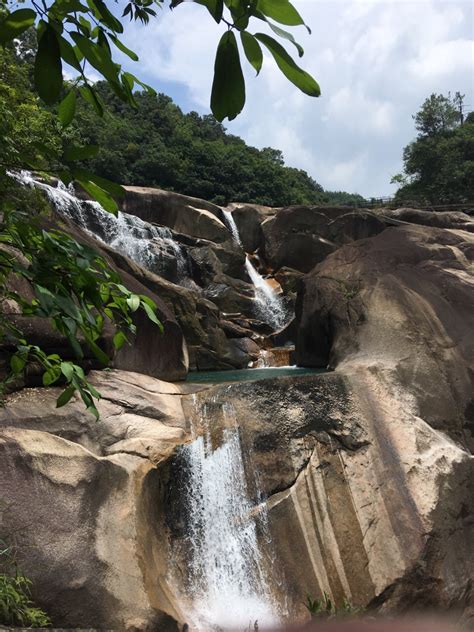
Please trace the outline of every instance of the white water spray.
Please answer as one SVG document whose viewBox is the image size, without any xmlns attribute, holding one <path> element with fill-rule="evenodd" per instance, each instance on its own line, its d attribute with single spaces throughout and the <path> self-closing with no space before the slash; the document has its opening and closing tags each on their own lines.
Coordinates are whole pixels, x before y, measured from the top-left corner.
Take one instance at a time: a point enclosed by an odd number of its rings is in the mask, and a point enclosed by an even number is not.
<svg viewBox="0 0 474 632">
<path fill-rule="evenodd" d="M 255 301 L 260 318 L 268 323 L 276 330 L 283 328 L 288 320 L 288 314 L 281 299 L 269 284 L 258 271 L 247 256 L 245 264 L 247 272 L 255 288 Z"/>
<path fill-rule="evenodd" d="M 225 221 L 235 243 L 241 247 L 243 247 L 238 228 L 237 226 L 232 212 L 223 209 L 223 213 L 224 215 Z"/>
<path fill-rule="evenodd" d="M 224 404 L 223 411 L 225 426 L 220 447 L 213 449 L 208 405 L 204 404 L 199 410 L 200 421 L 204 435 L 196 437 L 193 442 L 183 448 L 183 454 L 189 473 L 189 481 L 185 492 L 188 518 L 188 532 L 191 543 L 191 557 L 189 567 L 188 588 L 191 605 L 186 609 L 191 629 L 203 632 L 214 630 L 243 630 L 253 626 L 257 620 L 259 628 L 276 625 L 280 619 L 279 610 L 272 597 L 266 577 L 263 556 L 259 547 L 259 532 L 268 538 L 266 530 L 266 506 L 263 502 L 255 508 L 250 501 L 238 426 L 235 419 L 235 412 L 231 404 Z"/>
<path fill-rule="evenodd" d="M 274 290 L 254 266 L 247 254 L 245 264 L 247 272 L 255 289 L 255 299 L 258 315 L 262 320 L 269 323 L 275 330 L 283 328 L 288 320 L 288 314 L 280 297 L 276 294 Z M 232 212 L 223 209 L 225 220 L 234 241 L 238 246 L 243 247 L 239 232 Z"/>
<path fill-rule="evenodd" d="M 9 174 L 22 184 L 42 190 L 59 213 L 71 220 L 91 235 L 132 259 L 141 265 L 151 270 L 158 270 L 162 269 L 163 251 L 171 253 L 176 259 L 177 274 L 178 280 L 182 280 L 187 274 L 187 261 L 182 249 L 174 240 L 170 229 L 145 222 L 139 218 L 119 211 L 116 216 L 104 210 L 98 202 L 81 200 L 75 195 L 72 188 L 67 189 L 60 180 L 55 187 L 35 179 L 29 172 L 23 171 Z"/>
</svg>

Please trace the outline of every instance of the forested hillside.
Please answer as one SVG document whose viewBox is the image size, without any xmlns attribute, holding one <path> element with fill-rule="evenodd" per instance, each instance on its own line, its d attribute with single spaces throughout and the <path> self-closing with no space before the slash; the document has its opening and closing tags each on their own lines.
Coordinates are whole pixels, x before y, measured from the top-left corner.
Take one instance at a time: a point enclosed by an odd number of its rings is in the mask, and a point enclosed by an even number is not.
<svg viewBox="0 0 474 632">
<path fill-rule="evenodd" d="M 274 206 L 315 203 L 353 204 L 359 205 L 364 203 L 362 196 L 339 192 L 325 192 L 321 186 L 303 170 L 285 166 L 282 153 L 272 148 L 257 149 L 249 146 L 239 137 L 227 133 L 223 125 L 217 122 L 212 115 L 200 116 L 197 112 L 184 113 L 167 95 L 140 93 L 135 94 L 138 105 L 135 109 L 123 103 L 104 85 L 96 86 L 108 110 L 101 120 L 92 108 L 81 103 L 74 125 L 78 138 L 82 143 L 100 145 L 100 154 L 89 161 L 88 166 L 95 173 L 121 183 L 145 186 L 156 186 L 203 198 L 223 205 L 231 201 L 251 202 Z"/>
</svg>

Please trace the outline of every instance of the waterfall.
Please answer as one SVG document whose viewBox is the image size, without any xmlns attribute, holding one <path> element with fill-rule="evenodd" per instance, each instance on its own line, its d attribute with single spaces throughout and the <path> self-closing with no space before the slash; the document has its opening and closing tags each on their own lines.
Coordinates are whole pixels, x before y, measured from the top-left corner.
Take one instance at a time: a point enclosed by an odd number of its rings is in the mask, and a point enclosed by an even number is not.
<svg viewBox="0 0 474 632">
<path fill-rule="evenodd" d="M 119 211 L 116 216 L 104 210 L 98 202 L 79 200 L 72 189 L 67 189 L 60 180 L 55 187 L 35 179 L 29 172 L 22 172 L 9 174 L 22 184 L 43 190 L 59 214 L 68 218 L 81 228 L 104 243 L 127 256 L 146 268 L 172 280 L 182 281 L 187 275 L 188 266 L 185 252 L 174 239 L 170 229 L 145 222 L 139 218 Z"/>
<path fill-rule="evenodd" d="M 280 329 L 287 323 L 288 319 L 287 311 L 281 299 L 258 271 L 247 256 L 245 264 L 246 269 L 255 289 L 255 300 L 258 313 L 261 319 L 271 325 L 275 330 Z"/>
<path fill-rule="evenodd" d="M 238 246 L 242 247 L 242 242 L 240 236 L 239 231 L 232 213 L 231 211 L 223 210 L 225 221 L 228 227 L 234 241 Z"/>
<path fill-rule="evenodd" d="M 266 529 L 266 505 L 262 502 L 255 508 L 250 501 L 239 431 L 236 420 L 235 411 L 231 404 L 224 404 L 222 410 L 224 429 L 219 447 L 213 446 L 210 427 L 212 404 L 203 404 L 196 407 L 203 434 L 196 436 L 196 428 L 192 428 L 194 441 L 182 448 L 182 455 L 188 471 L 187 485 L 184 491 L 187 510 L 187 531 L 191 545 L 187 591 L 191 602 L 187 613 L 192 630 L 202 632 L 233 629 L 237 630 L 252 629 L 256 620 L 260 628 L 277 624 L 280 618 L 278 608 L 273 601 L 267 580 L 258 535 L 268 536 Z M 258 482 L 254 476 L 253 484 L 258 487 Z"/>
<path fill-rule="evenodd" d="M 247 272 L 254 286 L 256 309 L 259 317 L 265 322 L 271 325 L 275 330 L 283 328 L 288 320 L 288 314 L 281 299 L 258 271 L 252 263 L 247 254 L 245 264 Z M 225 221 L 235 243 L 243 248 L 239 232 L 232 212 L 223 209 Z"/>
</svg>

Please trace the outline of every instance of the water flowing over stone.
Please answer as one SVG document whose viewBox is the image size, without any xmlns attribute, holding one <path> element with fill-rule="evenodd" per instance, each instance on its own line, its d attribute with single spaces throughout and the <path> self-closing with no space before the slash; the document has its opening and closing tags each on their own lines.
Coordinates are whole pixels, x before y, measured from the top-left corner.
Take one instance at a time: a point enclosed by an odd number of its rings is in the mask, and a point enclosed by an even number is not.
<svg viewBox="0 0 474 632">
<path fill-rule="evenodd" d="M 208 408 L 208 404 L 197 404 L 199 423 L 202 427 L 202 436 L 196 436 L 197 429 L 193 428 L 194 441 L 183 448 L 182 453 L 188 472 L 189 480 L 185 491 L 188 522 L 187 529 L 191 547 L 187 585 L 191 605 L 186 608 L 191 629 L 206 632 L 211 630 L 242 629 L 252 629 L 256 620 L 260 627 L 277 624 L 279 618 L 278 609 L 273 602 L 265 572 L 264 557 L 258 544 L 261 537 L 268 538 L 266 527 L 266 505 L 262 501 L 255 508 L 250 499 L 238 427 L 232 405 L 226 403 L 222 409 L 224 423 L 229 426 L 223 430 L 220 445 L 216 448 L 210 427 L 212 407 Z M 252 484 L 258 488 L 258 482 L 252 472 Z"/>
<path fill-rule="evenodd" d="M 187 275 L 187 260 L 184 251 L 174 239 L 170 229 L 145 222 L 137 217 L 120 212 L 116 216 L 104 210 L 98 202 L 81 200 L 76 196 L 72 188 L 66 188 L 60 180 L 56 187 L 35 179 L 28 171 L 10 174 L 21 183 L 42 190 L 59 213 L 66 217 L 104 243 L 121 252 L 141 265 L 174 281 L 181 282 Z"/>
<path fill-rule="evenodd" d="M 248 274 L 255 288 L 255 301 L 258 314 L 261 319 L 269 323 L 275 330 L 283 328 L 288 319 L 287 311 L 281 299 L 263 277 L 257 270 L 247 256 L 245 264 Z"/>
<path fill-rule="evenodd" d="M 231 211 L 223 210 L 225 221 L 231 233 L 232 237 L 236 244 L 242 247 L 242 243 L 237 226 L 235 220 Z"/>
<path fill-rule="evenodd" d="M 255 267 L 247 255 L 245 263 L 246 269 L 249 276 L 255 289 L 255 301 L 258 315 L 263 321 L 267 322 L 275 329 L 281 329 L 286 323 L 288 319 L 288 314 L 280 298 Z M 242 247 L 242 242 L 232 212 L 223 209 L 225 220 L 234 241 L 238 246 Z"/>
</svg>

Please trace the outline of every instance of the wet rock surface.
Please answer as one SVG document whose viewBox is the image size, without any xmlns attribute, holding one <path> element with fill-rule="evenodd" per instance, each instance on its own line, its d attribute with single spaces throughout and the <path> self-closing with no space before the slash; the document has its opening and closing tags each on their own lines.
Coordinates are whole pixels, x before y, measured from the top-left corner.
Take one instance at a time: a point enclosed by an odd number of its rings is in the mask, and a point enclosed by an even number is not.
<svg viewBox="0 0 474 632">
<path fill-rule="evenodd" d="M 474 244 L 470 219 L 460 213 L 433 213 L 410 209 L 370 211 L 344 208 L 295 207 L 272 210 L 254 205 L 231 205 L 246 251 L 259 251 L 252 260 L 261 273 L 280 283 L 289 305 L 297 292 L 296 318 L 279 333 L 254 313 L 244 251 L 232 240 L 221 209 L 203 201 L 153 189 L 128 187 L 125 208 L 130 213 L 174 230 L 173 238 L 187 250 L 188 287 L 161 277 L 66 222 L 68 232 L 99 249 L 132 290 L 155 299 L 166 330 L 163 337 L 141 320 L 135 345 L 114 356 L 114 370 L 89 372 L 90 381 L 102 394 L 99 423 L 94 421 L 76 398 L 60 410 L 54 405 L 61 388 L 29 388 L 9 395 L 6 408 L 0 410 L 0 456 L 1 496 L 9 510 L 2 512 L 2 532 L 18 532 L 22 566 L 35 583 L 35 600 L 51 614 L 57 626 L 173 632 L 185 621 L 180 605 L 185 566 L 171 557 L 174 543 L 189 551 L 182 483 L 186 478 L 180 449 L 203 430 L 200 409 L 207 408 L 213 448 L 221 446 L 228 423 L 237 424 L 254 512 L 262 512 L 260 492 L 267 496 L 266 538 L 261 538 L 271 563 L 272 587 L 281 603 L 286 603 L 294 621 L 308 616 L 303 604 L 308 594 L 317 599 L 326 593 L 334 600 L 390 614 L 416 608 L 466 611 L 472 608 L 473 524 L 474 339 L 471 331 L 474 309 L 472 263 Z M 188 368 L 204 370 L 242 368 L 262 359 L 261 351 L 296 342 L 296 360 L 301 366 L 332 368 L 328 374 L 213 386 L 168 383 L 185 377 Z M 23 323 L 34 340 L 63 353 L 65 344 L 51 329 L 33 320 Z M 109 331 L 102 344 L 111 345 Z"/>
</svg>

